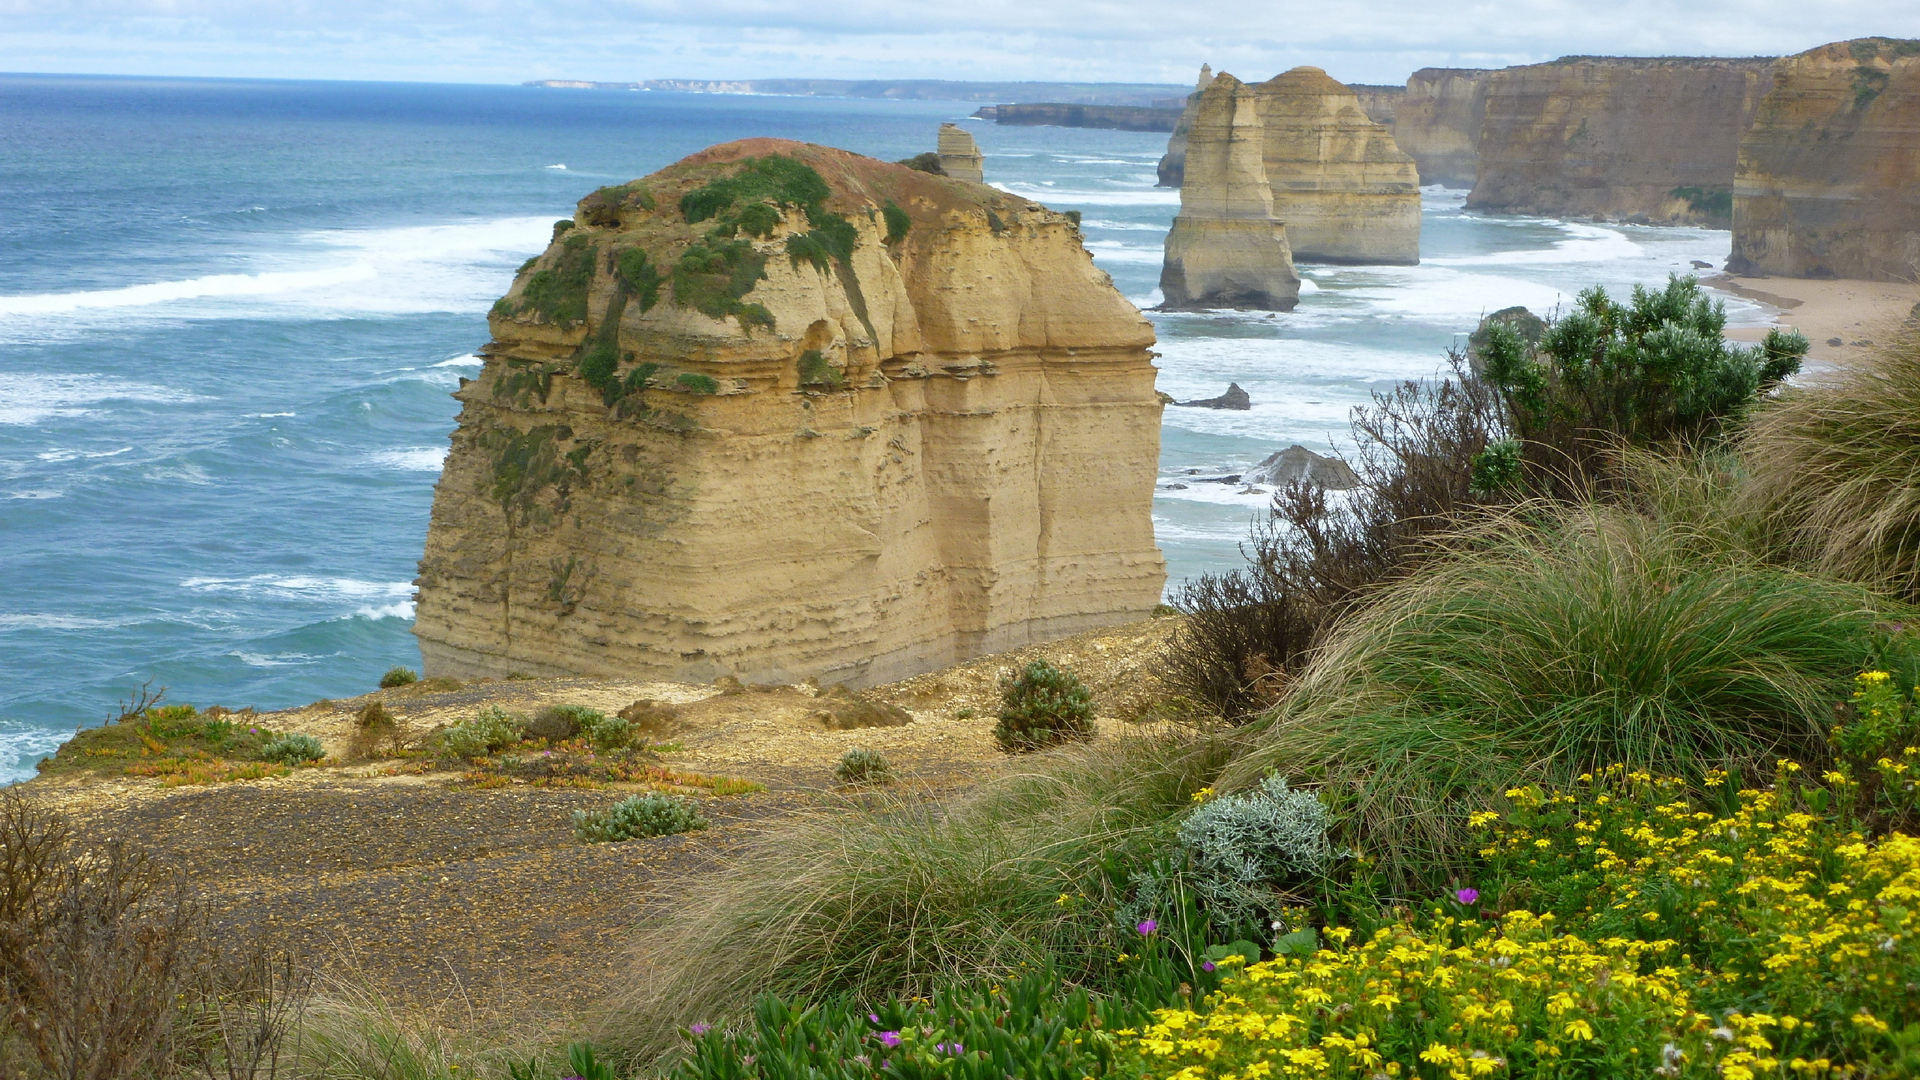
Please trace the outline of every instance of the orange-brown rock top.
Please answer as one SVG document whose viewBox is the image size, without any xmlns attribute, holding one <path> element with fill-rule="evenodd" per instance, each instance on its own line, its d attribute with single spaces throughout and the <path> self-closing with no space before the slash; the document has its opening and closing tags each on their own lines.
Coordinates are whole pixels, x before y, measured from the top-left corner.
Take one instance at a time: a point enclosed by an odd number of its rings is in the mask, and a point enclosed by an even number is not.
<svg viewBox="0 0 1920 1080">
<path fill-rule="evenodd" d="M 464 406 L 436 495 L 419 584 L 416 631 L 430 674 L 541 674 L 875 683 L 991 651 L 1136 617 L 1156 606 L 1165 577 L 1149 514 L 1160 433 L 1149 325 L 1092 263 L 1072 219 L 1014 195 L 821 147 L 761 138 L 714 147 L 634 183 L 592 193 L 494 309 L 482 375 L 457 393 Z"/>
<path fill-rule="evenodd" d="M 1493 72 L 1488 79 L 1478 145 L 1478 174 L 1466 206 L 1477 209 L 1561 216 L 1593 216 L 1663 223 L 1727 224 L 1738 141 L 1771 83 L 1772 59 L 1574 57 Z"/>
<path fill-rule="evenodd" d="M 1273 213 L 1284 222 L 1293 259 L 1303 262 L 1410 265 L 1418 262 L 1421 221 L 1419 178 L 1412 158 L 1397 148 L 1391 131 L 1368 116 L 1354 92 L 1318 67 L 1300 66 L 1254 86 L 1264 138 L 1263 167 L 1273 194 Z"/>
<path fill-rule="evenodd" d="M 1871 38 L 1826 45 L 1781 61 L 1749 131 L 1741 141 L 1733 195 L 1733 254 L 1727 269 L 1740 274 L 1912 281 L 1920 278 L 1920 41 Z"/>
</svg>

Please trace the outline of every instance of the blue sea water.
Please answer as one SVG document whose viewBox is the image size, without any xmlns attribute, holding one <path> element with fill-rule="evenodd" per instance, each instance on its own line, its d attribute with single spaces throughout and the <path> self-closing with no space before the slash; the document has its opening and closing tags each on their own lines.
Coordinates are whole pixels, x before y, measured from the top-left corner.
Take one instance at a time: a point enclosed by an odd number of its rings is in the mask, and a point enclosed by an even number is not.
<svg viewBox="0 0 1920 1080">
<path fill-rule="evenodd" d="M 484 311 L 582 194 L 642 175 L 713 143 L 759 134 L 809 140 L 894 160 L 931 148 L 938 123 L 971 113 L 969 104 L 554 90 L 522 87 L 0 76 L 0 780 L 23 776 L 77 725 L 100 722 L 129 690 L 151 679 L 174 700 L 269 708 L 364 691 L 391 664 L 417 665 L 410 594 L 434 485 L 457 409 L 449 396 L 487 336 Z M 1422 265 L 1408 268 L 1305 267 L 1301 307 L 1289 314 L 1159 314 L 1161 388 L 1181 399 L 1215 395 L 1236 380 L 1255 400 L 1250 412 L 1167 409 L 1155 524 L 1173 579 L 1230 565 L 1266 494 L 1191 478 L 1236 472 L 1294 441 L 1322 451 L 1342 448 L 1349 410 L 1377 389 L 1441 369 L 1444 350 L 1488 311 L 1520 302 L 1544 313 L 1590 283 L 1620 289 L 1727 255 L 1727 233 L 1482 216 L 1462 210 L 1463 192 L 1426 191 Z M 1163 135 L 999 126 L 968 120 L 985 152 L 988 181 L 1060 209 L 1080 209 L 1090 250 L 1130 299 L 1154 305 L 1162 240 L 1179 196 L 1152 186 Z M 1733 320 L 1758 325 L 1766 312 L 1733 299 Z"/>
</svg>

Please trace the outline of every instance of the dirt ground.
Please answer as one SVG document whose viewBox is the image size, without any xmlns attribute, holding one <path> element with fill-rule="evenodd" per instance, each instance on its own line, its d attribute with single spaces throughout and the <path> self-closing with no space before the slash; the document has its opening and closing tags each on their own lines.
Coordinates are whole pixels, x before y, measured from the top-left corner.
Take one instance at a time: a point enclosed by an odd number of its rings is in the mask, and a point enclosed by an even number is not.
<svg viewBox="0 0 1920 1080">
<path fill-rule="evenodd" d="M 884 754 L 908 790 L 936 796 L 993 775 L 1008 761 L 991 738 L 1001 673 L 1038 656 L 1071 669 L 1093 690 L 1103 734 L 1124 729 L 1162 695 L 1151 670 L 1177 620 L 1163 617 L 988 657 L 865 692 L 868 700 L 899 705 L 912 719 L 903 725 L 831 731 L 821 723 L 822 691 L 812 686 L 742 688 L 570 679 L 483 682 L 445 692 L 408 687 L 257 717 L 266 727 L 318 736 L 334 757 L 284 778 L 168 788 L 146 778 L 45 777 L 26 788 L 72 815 L 81 835 L 132 838 L 183 868 L 222 928 L 254 930 L 377 992 L 396 1010 L 482 1023 L 512 1018 L 517 1026 L 563 1024 L 616 985 L 628 968 L 626 943 L 674 904 L 679 880 L 749 850 L 751 843 L 794 814 L 831 810 L 851 795 L 831 775 L 840 756 L 857 745 Z M 612 713 L 642 698 L 676 706 L 663 763 L 676 770 L 758 781 L 767 791 L 698 800 L 712 827 L 684 835 L 591 846 L 573 838 L 571 812 L 603 808 L 626 794 L 618 784 L 591 790 L 514 784 L 489 790 L 457 783 L 457 774 L 393 775 L 397 761 L 338 765 L 355 713 L 377 699 L 415 733 L 465 718 L 487 703 L 526 713 L 551 704 L 580 704 Z"/>
</svg>

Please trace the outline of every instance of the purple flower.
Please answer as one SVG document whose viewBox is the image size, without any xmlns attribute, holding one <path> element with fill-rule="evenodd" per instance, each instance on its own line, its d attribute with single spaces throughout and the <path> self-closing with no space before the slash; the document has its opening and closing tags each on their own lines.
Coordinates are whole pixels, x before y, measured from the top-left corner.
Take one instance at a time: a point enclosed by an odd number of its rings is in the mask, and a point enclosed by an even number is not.
<svg viewBox="0 0 1920 1080">
<path fill-rule="evenodd" d="M 958 1042 L 950 1043 L 944 1043 L 936 1044 L 936 1050 L 941 1053 L 947 1054 L 951 1056 L 961 1056 L 964 1052 L 964 1046 Z"/>
<path fill-rule="evenodd" d="M 692 1035 L 698 1036 L 706 1034 L 711 1028 L 710 1024 L 702 1022 L 698 1022 L 691 1025 L 689 1029 Z"/>
<path fill-rule="evenodd" d="M 1204 971 L 1211 972 L 1216 969 L 1215 963 L 1209 960 L 1202 963 L 1202 968 Z"/>
<path fill-rule="evenodd" d="M 1478 901 L 1480 895 L 1477 890 L 1470 888 L 1462 888 L 1453 894 L 1458 903 L 1465 905 L 1471 905 Z"/>
<path fill-rule="evenodd" d="M 902 1040 L 898 1031 L 883 1031 L 878 1034 L 878 1038 L 887 1048 L 891 1049 L 897 1047 L 901 1044 Z"/>
<path fill-rule="evenodd" d="M 1149 919 L 1137 924 L 1136 928 L 1139 933 L 1144 936 L 1149 936 L 1155 933 L 1158 928 L 1158 924 L 1154 919 Z"/>
<path fill-rule="evenodd" d="M 880 1022 L 876 1013 L 869 1013 L 868 1018 L 871 1023 L 877 1024 Z"/>
</svg>

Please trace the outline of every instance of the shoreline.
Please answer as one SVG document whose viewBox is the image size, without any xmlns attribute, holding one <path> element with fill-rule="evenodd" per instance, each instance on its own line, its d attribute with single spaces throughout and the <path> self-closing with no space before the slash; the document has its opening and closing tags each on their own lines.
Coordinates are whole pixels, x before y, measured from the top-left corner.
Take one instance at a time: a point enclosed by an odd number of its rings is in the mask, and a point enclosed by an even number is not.
<svg viewBox="0 0 1920 1080">
<path fill-rule="evenodd" d="M 1920 284 L 1839 279 L 1747 278 L 1721 273 L 1701 277 L 1702 287 L 1766 304 L 1772 310 L 1773 325 L 1800 330 L 1812 344 L 1807 359 L 1818 364 L 1843 364 L 1865 355 L 1875 342 L 1884 342 L 1904 324 L 1920 303 Z M 1734 341 L 1759 342 L 1771 327 L 1729 327 L 1725 336 Z"/>
</svg>

